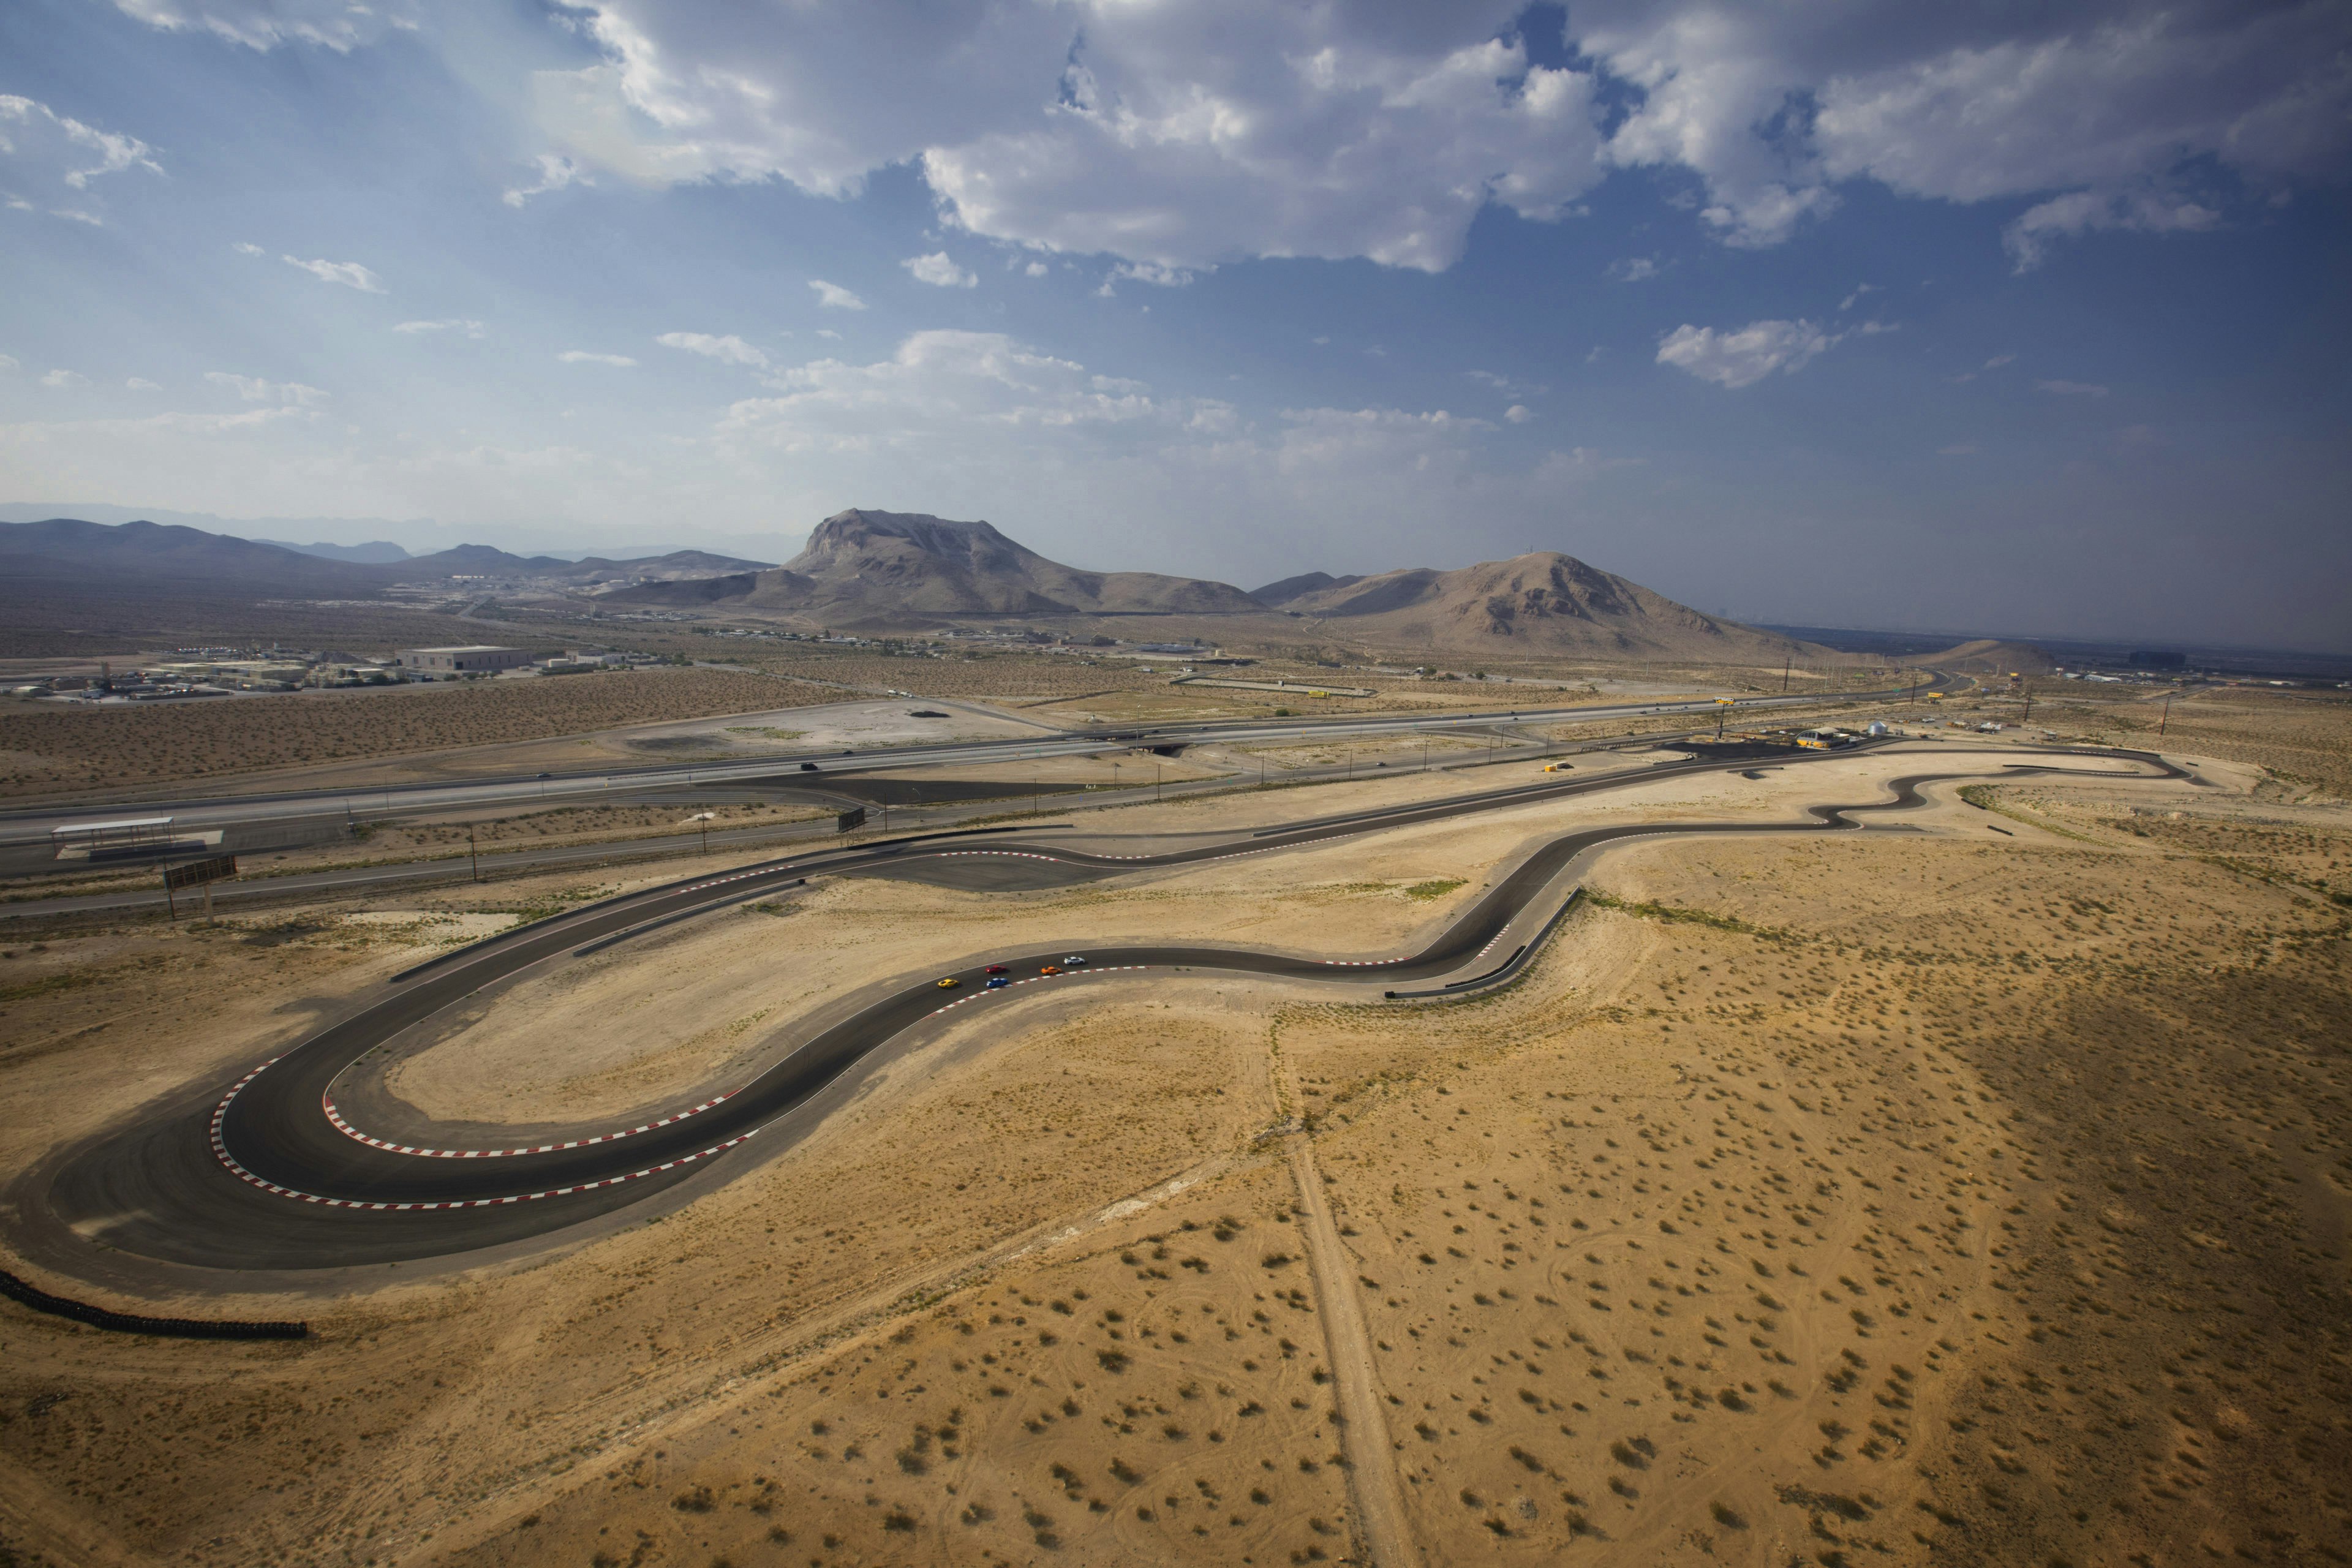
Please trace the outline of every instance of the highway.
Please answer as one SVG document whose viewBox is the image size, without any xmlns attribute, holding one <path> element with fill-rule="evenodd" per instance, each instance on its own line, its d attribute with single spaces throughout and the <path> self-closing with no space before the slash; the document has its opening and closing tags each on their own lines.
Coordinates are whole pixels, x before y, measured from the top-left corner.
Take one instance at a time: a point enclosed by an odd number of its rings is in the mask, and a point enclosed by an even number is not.
<svg viewBox="0 0 2352 1568">
<path fill-rule="evenodd" d="M 1676 703 L 1629 703 L 1430 714 L 1413 713 L 1087 728 L 1058 736 L 1035 736 L 841 752 L 782 752 L 753 759 L 577 773 L 515 774 L 367 788 L 181 796 L 114 795 L 103 805 L 37 806 L 0 812 L 0 849 L 47 844 L 54 828 L 124 816 L 172 816 L 178 834 L 264 823 L 292 824 L 464 810 L 507 811 L 610 796 L 625 791 L 730 784 L 783 784 L 829 773 L 992 763 L 1088 755 L 1138 747 L 1265 743 L 1470 730 L 1499 724 L 1598 721 L 1664 713 L 1715 713 L 1722 704 L 1708 698 Z M 1922 688 L 1895 688 L 1885 691 L 1739 698 L 1731 706 L 1738 713 L 1834 701 L 1888 700 Z M 1930 684 L 1946 678 L 1938 672 L 1922 672 Z"/>
<path fill-rule="evenodd" d="M 897 840 L 744 867 L 593 904 L 433 960 L 396 977 L 352 1013 L 230 1081 L 199 1084 L 103 1134 L 60 1152 L 13 1185 L 2 1210 L 47 1232 L 46 1262 L 94 1240 L 117 1252 L 218 1269 L 299 1270 L 440 1258 L 547 1236 L 628 1206 L 711 1167 L 753 1139 L 781 1149 L 854 1086 L 857 1070 L 922 1037 L 924 1025 L 1061 987 L 1127 984 L 1180 973 L 1312 981 L 1376 995 L 1403 983 L 1475 979 L 1507 967 L 1553 922 L 1562 896 L 1553 887 L 1577 858 L 1605 844 L 1638 837 L 1852 831 L 1868 816 L 1917 806 L 1922 784 L 1982 772 L 1917 773 L 1887 781 L 1884 800 L 1810 806 L 1801 821 L 1624 824 L 1561 834 L 1526 857 L 1417 952 L 1314 954 L 1173 943 L 1085 949 L 1086 967 L 1046 976 L 1070 954 L 1061 948 L 973 955 L 948 971 L 961 984 L 943 992 L 929 974 L 869 987 L 803 1026 L 807 1037 L 748 1083 L 630 1126 L 514 1129 L 446 1127 L 387 1137 L 341 1110 L 364 1101 L 382 1051 L 404 1030 L 541 964 L 557 965 L 687 918 L 788 891 L 810 876 L 887 874 L 982 889 L 1049 886 L 1286 848 L 1691 773 L 1755 769 L 1753 758 L 1699 759 L 1600 779 L 1549 781 L 1235 834 L 1171 850 L 1127 857 L 1075 849 L 1028 828 Z M 2163 778 L 2188 775 L 2161 758 L 2140 752 L 2045 752 L 2010 776 L 2065 773 L 2067 761 L 2125 759 Z M 999 993 L 983 989 L 987 964 L 1003 963 L 1016 982 Z M 1770 766 L 1799 768 L 1839 753 L 1779 753 Z"/>
</svg>

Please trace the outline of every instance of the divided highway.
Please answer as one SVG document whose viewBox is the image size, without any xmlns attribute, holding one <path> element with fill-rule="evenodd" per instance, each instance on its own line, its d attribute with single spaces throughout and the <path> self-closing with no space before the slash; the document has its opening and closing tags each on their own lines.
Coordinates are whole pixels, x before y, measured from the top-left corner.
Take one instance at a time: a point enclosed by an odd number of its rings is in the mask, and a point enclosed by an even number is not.
<svg viewBox="0 0 2352 1568">
<path fill-rule="evenodd" d="M 1068 955 L 1061 949 L 976 956 L 952 973 L 961 984 L 944 992 L 929 976 L 877 993 L 739 1088 L 633 1126 L 542 1131 L 454 1127 L 397 1140 L 355 1123 L 338 1105 L 338 1086 L 402 1031 L 522 971 L 827 873 L 910 875 L 974 886 L 1042 886 L 1273 850 L 1683 774 L 1753 767 L 1754 758 L 1690 761 L 1605 778 L 1541 783 L 1272 828 L 1164 853 L 1126 858 L 1073 850 L 1034 829 L 873 843 L 650 889 L 541 922 L 425 963 L 394 979 L 373 1002 L 229 1084 L 213 1084 L 59 1155 L 16 1184 L 9 1205 L 21 1219 L 46 1215 L 53 1239 L 70 1233 L 144 1258 L 228 1269 L 304 1269 L 435 1258 L 526 1239 L 606 1215 L 685 1179 L 759 1135 L 784 1143 L 855 1086 L 855 1068 L 876 1061 L 928 1019 L 1055 987 L 1179 972 L 1356 984 L 1373 993 L 1410 981 L 1491 973 L 1515 932 L 1531 942 L 1559 902 L 1548 890 L 1577 856 L 1606 843 L 1643 837 L 1839 831 L 1918 804 L 1921 784 L 1970 773 L 1922 773 L 1891 780 L 1885 801 L 1811 806 L 1803 821 L 1629 824 L 1562 834 L 1524 859 L 1418 952 L 1397 957 L 1322 956 L 1175 943 L 1084 949 L 1087 967 L 1051 977 L 1039 972 Z M 2125 759 L 2172 778 L 2183 771 L 2146 752 L 2045 753 Z M 1003 963 L 1019 982 L 1000 994 L 983 989 L 987 963 Z M 1796 753 L 1779 764 L 1800 767 L 1828 754 Z M 2071 770 L 2042 764 L 2012 767 L 2018 775 Z"/>
<path fill-rule="evenodd" d="M 1433 714 L 1392 714 L 1090 728 L 1061 734 L 846 752 L 786 752 L 737 762 L 662 765 L 575 773 L 520 774 L 356 789 L 117 799 L 102 806 L 42 807 L 0 812 L 0 846 L 46 844 L 52 829 L 101 817 L 172 816 L 180 833 L 233 826 L 472 809 L 510 809 L 667 786 L 776 782 L 783 775 L 991 763 L 1086 755 L 1140 746 L 1278 743 L 1282 742 L 1470 729 L 1506 723 L 1580 722 L 1664 713 L 1714 713 L 1721 704 L 1710 698 L 1678 703 L 1636 703 Z M 1732 705 L 1737 712 L 1824 702 L 1894 700 L 1916 688 L 1896 688 L 1885 691 L 1739 698 Z"/>
</svg>

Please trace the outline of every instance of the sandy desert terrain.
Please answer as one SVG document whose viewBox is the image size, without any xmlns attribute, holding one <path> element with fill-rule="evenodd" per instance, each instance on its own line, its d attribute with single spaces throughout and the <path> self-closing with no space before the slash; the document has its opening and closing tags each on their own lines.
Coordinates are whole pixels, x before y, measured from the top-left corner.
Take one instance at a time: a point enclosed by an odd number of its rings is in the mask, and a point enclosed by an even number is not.
<svg viewBox="0 0 2352 1568">
<path fill-rule="evenodd" d="M 22 1563 L 693 1564 L 933 1563 L 2306 1563 L 2352 1555 L 2351 1124 L 2346 1119 L 2352 816 L 2309 781 L 2352 745 L 2352 711 L 2230 699 L 2190 749 L 2207 785 L 2108 777 L 2000 781 L 2009 738 L 1917 744 L 1905 769 L 1981 772 L 1922 812 L 1835 837 L 1638 840 L 1575 872 L 1589 898 L 1511 989 L 1450 1005 L 1383 1004 L 1342 986 L 1105 975 L 917 1028 L 835 1105 L 769 1149 L 553 1245 L 431 1266 L 236 1280 L 94 1253 L 81 1278 L 11 1261 L 39 1283 L 109 1305 L 311 1321 L 311 1341 L 237 1346 L 108 1335 L 0 1304 L 0 1542 Z M 469 1022 L 404 1039 L 369 1113 L 523 1125 L 623 1115 L 731 1083 L 793 1044 L 792 1022 L 872 984 L 1009 945 L 1185 937 L 1370 956 L 1410 949 L 1538 842 L 1592 822 L 1789 818 L 1806 799 L 1870 799 L 1884 756 L 1681 780 L 1054 891 L 980 894 L 866 877 L 826 879 L 485 995 Z M 0 967 L 4 1168 L 20 1173 L 152 1097 L 270 1055 L 423 952 L 540 909 L 673 873 L 658 866 L 179 928 L 10 932 Z M 1099 813 L 1090 837 L 1265 824 L 1465 788 L 1449 775 L 1411 775 Z"/>
</svg>

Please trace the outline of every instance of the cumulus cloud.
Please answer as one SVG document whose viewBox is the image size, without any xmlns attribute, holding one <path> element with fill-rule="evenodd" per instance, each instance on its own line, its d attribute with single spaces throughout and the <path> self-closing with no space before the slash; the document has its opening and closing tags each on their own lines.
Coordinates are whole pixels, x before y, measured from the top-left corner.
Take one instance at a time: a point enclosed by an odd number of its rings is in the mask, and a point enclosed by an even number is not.
<svg viewBox="0 0 2352 1568">
<path fill-rule="evenodd" d="M 848 289 L 820 279 L 811 279 L 808 286 L 818 294 L 820 305 L 826 308 L 854 310 L 862 310 L 866 308 L 866 303 L 859 296 Z"/>
<path fill-rule="evenodd" d="M 2065 380 L 2039 380 L 2034 384 L 2038 391 L 2054 395 L 2104 398 L 2109 395 L 2109 388 L 2104 384 L 2082 383 Z"/>
<path fill-rule="evenodd" d="M 941 251 L 905 259 L 900 263 L 918 281 L 943 288 L 975 288 L 978 282 L 977 277 L 953 261 L 945 252 Z"/>
<path fill-rule="evenodd" d="M 241 399 L 247 402 L 268 403 L 292 406 L 310 407 L 325 401 L 330 395 L 321 389 L 297 383 L 278 383 L 232 373 L 207 372 L 205 378 L 207 383 L 235 390 Z"/>
<path fill-rule="evenodd" d="M 480 339 L 486 335 L 486 323 L 478 320 L 467 319 L 411 320 L 395 324 L 391 330 L 398 333 L 414 335 L 446 331 L 457 333 L 471 339 Z"/>
<path fill-rule="evenodd" d="M 125 384 L 127 389 L 136 391 L 159 391 L 163 389 L 160 384 L 143 377 L 133 376 L 127 379 Z"/>
<path fill-rule="evenodd" d="M 1532 420 L 1536 416 L 1524 405 L 1514 404 L 1505 410 L 1504 418 L 1511 424 L 1524 424 Z"/>
<path fill-rule="evenodd" d="M 1606 275 L 1613 280 L 1623 282 L 1642 281 L 1656 277 L 1660 271 L 1654 258 L 1644 257 L 1625 258 L 1612 264 L 1606 270 Z"/>
<path fill-rule="evenodd" d="M 2151 191 L 2109 192 L 2085 190 L 2060 196 L 2030 208 L 2003 229 L 2003 240 L 2017 273 L 2031 271 L 2046 260 L 2052 241 L 2098 230 L 2122 230 L 2145 233 L 2201 232 L 2219 226 L 2222 215 L 2212 207 Z"/>
<path fill-rule="evenodd" d="M 1740 328 L 1721 331 L 1685 324 L 1665 336 L 1656 354 L 1656 363 L 1675 366 L 1727 389 L 1746 388 L 1776 371 L 1793 373 L 1839 341 L 1809 321 L 1763 320 Z"/>
<path fill-rule="evenodd" d="M 267 254 L 265 247 L 250 242 L 239 241 L 233 244 L 232 248 L 239 254 L 257 258 Z"/>
<path fill-rule="evenodd" d="M 620 367 L 634 367 L 638 363 L 634 358 L 625 355 L 578 350 L 563 351 L 556 356 L 561 363 L 594 363 Z"/>
<path fill-rule="evenodd" d="M 280 258 L 288 264 L 310 273 L 322 281 L 337 284 L 368 293 L 383 294 L 387 292 L 378 277 L 369 268 L 355 262 L 334 262 L 322 259 L 302 259 L 291 255 L 285 255 Z"/>
<path fill-rule="evenodd" d="M 662 344 L 718 360 L 723 363 L 748 365 L 762 369 L 768 368 L 771 361 L 763 352 L 735 335 L 718 336 L 694 332 L 674 331 L 660 335 L 656 341 Z"/>
<path fill-rule="evenodd" d="M 1024 268 L 1025 275 L 1031 278 L 1043 278 L 1050 269 L 1045 262 L 1034 260 L 1027 263 Z"/>
<path fill-rule="evenodd" d="M 745 6 L 731 0 L 579 0 L 562 12 L 604 56 L 586 68 L 536 73 L 531 109 L 555 152 L 511 202 L 605 168 L 639 183 L 778 179 L 826 197 L 856 194 L 877 169 L 918 167 L 949 222 L 993 239 L 1195 269 L 1248 257 L 1358 258 L 1431 270 L 1451 265 L 1483 207 L 1557 221 L 1612 168 L 1652 167 L 1691 188 L 1700 224 L 1727 245 L 1770 246 L 1835 210 L 1851 181 L 1937 201 L 2085 197 L 2017 231 L 2023 250 L 2097 226 L 2161 232 L 2199 223 L 2178 199 L 2152 220 L 2142 197 L 2187 168 L 2217 170 L 2258 191 L 2335 178 L 2352 158 L 2352 14 L 2337 0 L 2076 0 L 2040 6 L 1823 6 L 1790 0 L 1585 0 L 1566 9 L 1567 69 L 1536 65 L 1520 26 L 1559 28 L 1560 13 L 1511 0 L 1465 0 L 1449 6 L 1270 6 L 1250 0 L 1143 6 L 1126 0 L 980 0 L 945 14 L 913 1 Z M 355 0 L 116 0 L 154 26 L 208 30 L 259 49 L 299 41 L 352 48 L 406 17 Z"/>
<path fill-rule="evenodd" d="M 53 388 L 60 388 L 88 384 L 86 377 L 78 373 L 65 369 L 52 369 L 41 377 L 41 385 Z"/>
<path fill-rule="evenodd" d="M 545 153 L 536 158 L 537 178 L 534 183 L 507 189 L 502 195 L 503 203 L 520 209 L 533 196 L 563 189 L 575 184 L 593 186 L 594 183 L 570 157 Z"/>
</svg>

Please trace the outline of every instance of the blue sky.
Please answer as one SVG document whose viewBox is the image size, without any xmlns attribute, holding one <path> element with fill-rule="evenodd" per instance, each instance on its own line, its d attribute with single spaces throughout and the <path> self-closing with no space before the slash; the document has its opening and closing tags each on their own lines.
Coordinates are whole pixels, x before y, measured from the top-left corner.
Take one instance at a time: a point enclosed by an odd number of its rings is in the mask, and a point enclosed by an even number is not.
<svg viewBox="0 0 2352 1568">
<path fill-rule="evenodd" d="M 1273 7 L 1244 1 L 811 5 L 275 0 L 21 0 L 0 17 L 0 502 L 104 504 L 252 520 L 251 534 L 580 550 L 694 545 L 781 560 L 817 519 L 851 504 L 986 519 L 1058 559 L 1258 582 L 1311 568 L 1360 573 L 1560 548 L 1699 605 L 1751 619 L 2352 648 L 2352 542 L 2347 542 L 2347 11 L 2336 5 L 2048 5 L 2024 24 L 2000 6 L 1655 4 Z"/>
</svg>

